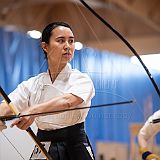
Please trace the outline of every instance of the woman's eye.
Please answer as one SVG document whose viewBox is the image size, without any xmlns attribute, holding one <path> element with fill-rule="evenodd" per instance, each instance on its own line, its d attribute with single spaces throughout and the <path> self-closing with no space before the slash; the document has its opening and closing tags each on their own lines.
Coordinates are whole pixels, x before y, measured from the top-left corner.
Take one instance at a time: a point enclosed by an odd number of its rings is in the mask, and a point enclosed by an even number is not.
<svg viewBox="0 0 160 160">
<path fill-rule="evenodd" d="M 69 43 L 74 43 L 74 42 L 73 38 L 72 40 L 69 40 Z"/>
<path fill-rule="evenodd" d="M 59 39 L 58 41 L 59 43 L 63 43 L 65 41 L 63 39 Z"/>
</svg>

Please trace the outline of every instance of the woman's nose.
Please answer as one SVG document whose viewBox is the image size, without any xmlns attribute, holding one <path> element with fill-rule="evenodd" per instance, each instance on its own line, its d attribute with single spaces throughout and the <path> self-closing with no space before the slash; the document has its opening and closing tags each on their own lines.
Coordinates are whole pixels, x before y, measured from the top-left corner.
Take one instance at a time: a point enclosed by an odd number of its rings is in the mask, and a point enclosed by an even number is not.
<svg viewBox="0 0 160 160">
<path fill-rule="evenodd" d="M 67 42 L 66 41 L 64 48 L 66 50 L 70 49 L 70 44 Z"/>
</svg>

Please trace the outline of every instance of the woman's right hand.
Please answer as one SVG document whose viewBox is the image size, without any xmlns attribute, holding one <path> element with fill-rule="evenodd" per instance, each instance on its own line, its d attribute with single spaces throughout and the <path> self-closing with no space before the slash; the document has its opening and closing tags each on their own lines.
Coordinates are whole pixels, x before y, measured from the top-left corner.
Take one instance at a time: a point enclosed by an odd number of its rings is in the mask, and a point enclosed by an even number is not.
<svg viewBox="0 0 160 160">
<path fill-rule="evenodd" d="M 8 127 L 4 124 L 6 123 L 0 120 L 0 132 L 5 129 Z"/>
</svg>

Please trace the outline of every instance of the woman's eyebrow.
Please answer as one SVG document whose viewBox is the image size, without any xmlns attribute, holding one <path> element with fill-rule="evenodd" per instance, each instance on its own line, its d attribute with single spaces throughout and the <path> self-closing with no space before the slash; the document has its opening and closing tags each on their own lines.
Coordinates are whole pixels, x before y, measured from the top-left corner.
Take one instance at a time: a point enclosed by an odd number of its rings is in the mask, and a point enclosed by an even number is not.
<svg viewBox="0 0 160 160">
<path fill-rule="evenodd" d="M 66 36 L 60 36 L 56 37 L 56 39 L 66 38 L 64 37 Z M 69 38 L 74 39 L 74 36 L 69 36 Z"/>
</svg>

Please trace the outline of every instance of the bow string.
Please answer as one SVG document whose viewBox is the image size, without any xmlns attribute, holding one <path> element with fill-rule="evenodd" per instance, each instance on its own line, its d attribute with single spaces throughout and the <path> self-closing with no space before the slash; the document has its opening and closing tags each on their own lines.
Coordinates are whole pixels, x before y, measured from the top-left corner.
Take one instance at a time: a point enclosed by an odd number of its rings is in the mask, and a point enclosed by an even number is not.
<svg viewBox="0 0 160 160">
<path fill-rule="evenodd" d="M 137 58 L 143 67 L 152 83 L 160 99 L 160 91 L 157 84 L 152 76 L 150 72 L 142 60 L 137 52 L 125 38 L 113 27 L 103 18 L 93 9 L 83 0 L 79 0 L 83 6 L 89 10 L 94 16 L 108 28 L 118 37 L 124 42 L 124 43 L 131 51 Z"/>
</svg>

